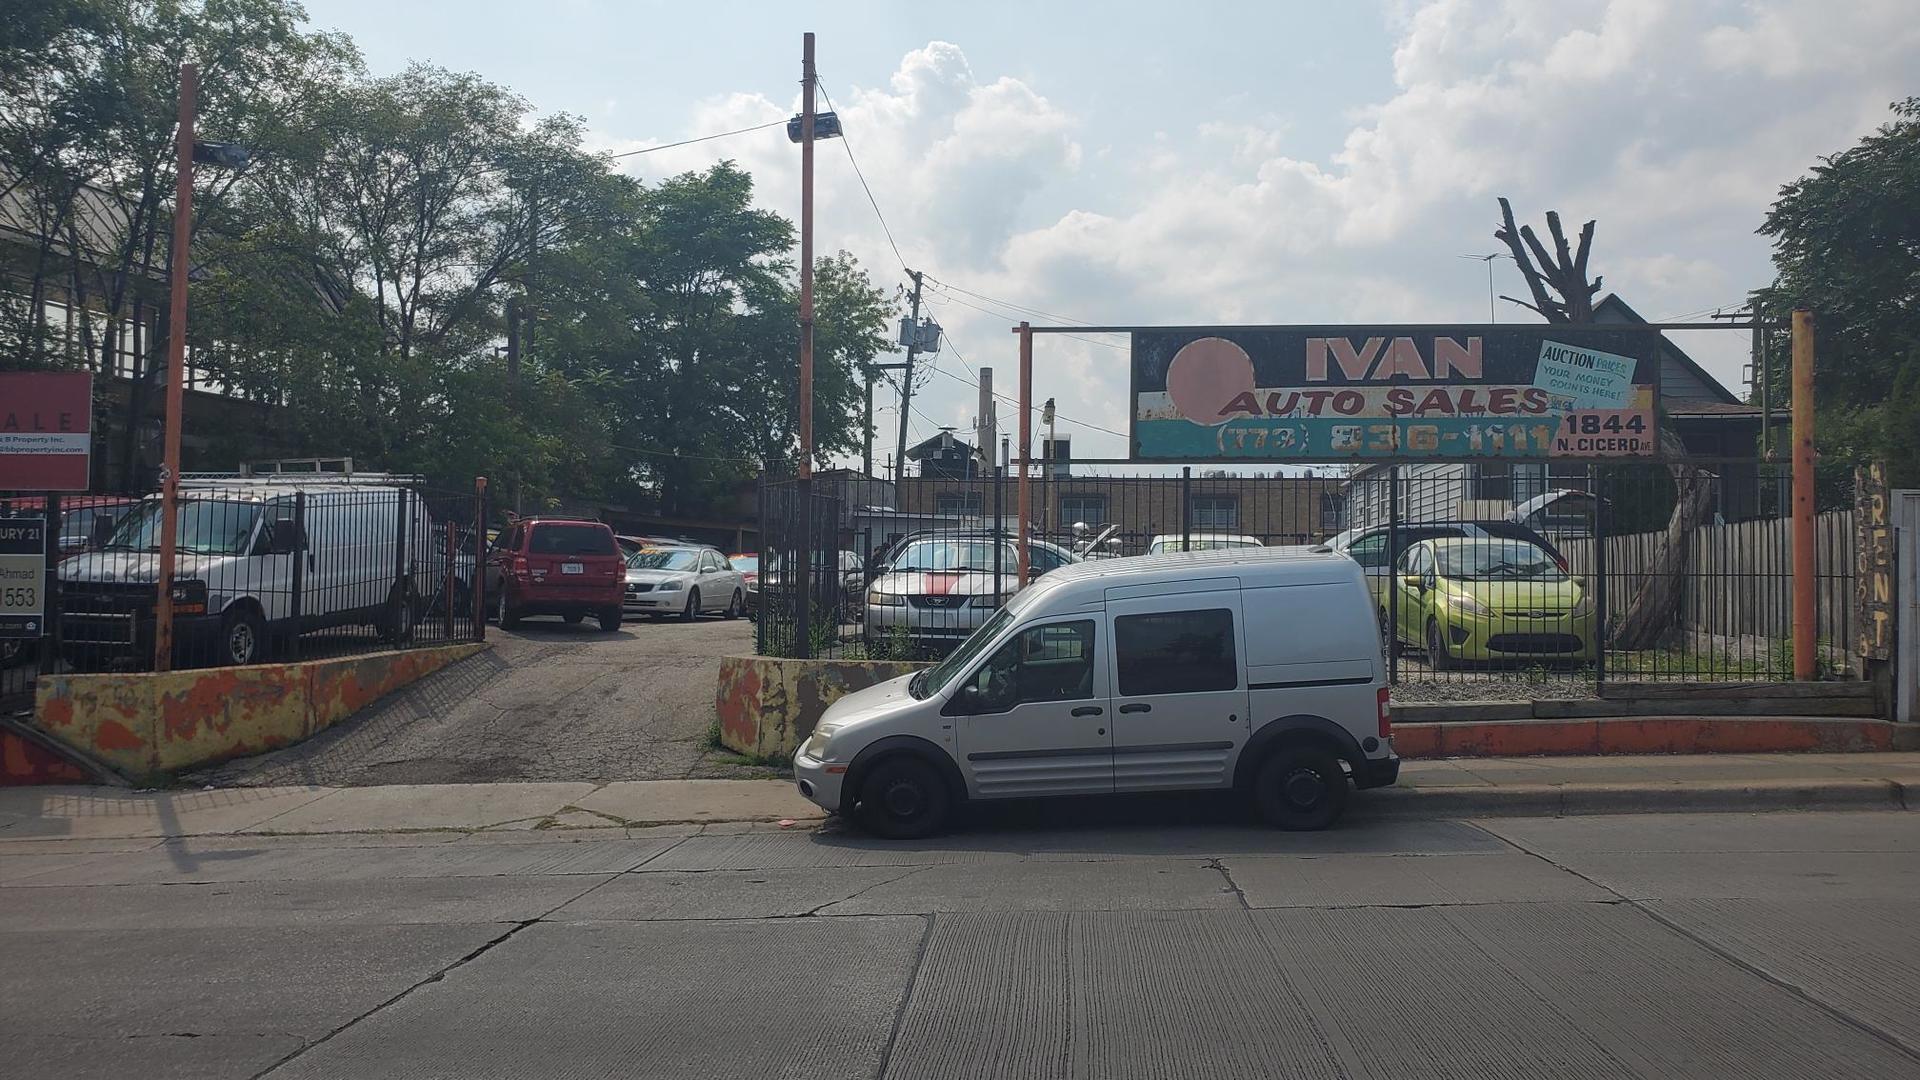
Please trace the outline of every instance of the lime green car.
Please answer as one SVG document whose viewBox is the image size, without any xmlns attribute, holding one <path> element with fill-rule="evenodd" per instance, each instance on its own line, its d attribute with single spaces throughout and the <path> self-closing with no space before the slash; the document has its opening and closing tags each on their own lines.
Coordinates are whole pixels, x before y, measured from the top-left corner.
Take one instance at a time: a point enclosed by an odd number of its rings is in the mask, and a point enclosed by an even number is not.
<svg viewBox="0 0 1920 1080">
<path fill-rule="evenodd" d="M 1398 591 L 1397 623 L 1385 602 L 1379 615 L 1383 633 L 1392 624 L 1398 641 L 1426 652 L 1430 665 L 1445 671 L 1459 663 L 1513 660 L 1583 662 L 1593 660 L 1597 628 L 1592 599 L 1550 551 L 1523 540 L 1496 538 L 1448 538 L 1423 541 L 1409 547 L 1398 564 L 1389 587 Z"/>
</svg>

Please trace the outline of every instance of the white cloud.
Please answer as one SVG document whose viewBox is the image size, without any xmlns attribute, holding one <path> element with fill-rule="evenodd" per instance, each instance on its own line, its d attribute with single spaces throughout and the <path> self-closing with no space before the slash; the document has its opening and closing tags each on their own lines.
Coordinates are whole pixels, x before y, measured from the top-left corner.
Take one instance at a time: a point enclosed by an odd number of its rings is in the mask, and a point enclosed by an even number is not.
<svg viewBox="0 0 1920 1080">
<path fill-rule="evenodd" d="M 1105 131 L 1083 155 L 1088 123 L 1048 101 L 1046 84 L 975 72 L 960 47 L 938 41 L 906 55 L 883 87 L 830 84 L 856 152 L 908 263 L 965 288 L 1039 308 L 1112 323 L 1468 320 L 1485 316 L 1485 271 L 1455 256 L 1494 250 L 1495 194 L 1507 194 L 1530 221 L 1557 207 L 1573 229 L 1590 217 L 1599 220 L 1593 270 L 1650 317 L 1737 302 L 1769 277 L 1765 240 L 1753 235 L 1778 188 L 1885 119 L 1885 103 L 1912 92 L 1910 72 L 1920 68 L 1920 25 L 1908 0 L 1719 2 L 1624 0 L 1577 6 L 1517 0 L 1430 0 L 1394 12 L 1393 82 L 1372 105 L 1356 103 L 1343 145 L 1323 160 L 1289 155 L 1287 116 L 1233 116 L 1126 147 Z M 1125 353 L 1057 337 L 1043 339 L 1036 396 L 1057 396 L 1062 412 L 1110 427 L 1124 428 Z M 839 146 L 821 145 L 818 215 L 824 251 L 848 246 L 885 282 L 898 268 Z M 793 216 L 797 209 L 797 155 L 778 131 L 627 159 L 647 177 L 710 164 L 719 146 L 753 170 L 765 205 Z M 1011 320 L 970 310 L 963 295 L 936 298 L 934 309 L 971 365 L 994 363 L 1004 391 L 1013 389 Z M 693 124 L 712 132 L 789 115 L 796 104 L 740 94 L 708 103 Z M 937 378 L 922 398 L 930 420 L 967 427 L 975 410 L 970 389 Z M 1728 383 L 1738 378 L 1744 334 L 1683 343 Z M 1085 171 L 1124 169 L 1135 183 L 1124 196 Z M 1075 439 L 1078 453 L 1123 454 L 1119 438 Z M 1522 292 L 1512 267 L 1496 263 L 1500 292 Z M 941 366 L 963 371 L 951 349 Z"/>
</svg>

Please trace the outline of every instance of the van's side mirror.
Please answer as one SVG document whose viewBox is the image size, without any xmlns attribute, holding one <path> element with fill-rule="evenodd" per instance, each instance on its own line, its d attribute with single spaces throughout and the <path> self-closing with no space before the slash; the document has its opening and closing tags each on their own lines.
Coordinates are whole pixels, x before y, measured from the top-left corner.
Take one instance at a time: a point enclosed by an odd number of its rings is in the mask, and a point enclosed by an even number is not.
<svg viewBox="0 0 1920 1080">
<path fill-rule="evenodd" d="M 293 554 L 300 550 L 302 543 L 299 524 L 292 518 L 275 519 L 271 529 L 268 550 L 270 554 Z"/>
<path fill-rule="evenodd" d="M 118 524 L 117 519 L 110 514 L 102 512 L 94 515 L 90 524 L 89 546 L 94 549 L 101 549 L 110 541 Z"/>
<path fill-rule="evenodd" d="M 1403 585 L 1409 588 L 1413 588 L 1421 590 L 1425 590 L 1425 580 L 1423 576 L 1411 573 L 1404 573 L 1401 578 Z"/>
<path fill-rule="evenodd" d="M 954 699 L 957 712 L 962 715 L 975 715 L 988 711 L 983 696 L 976 685 L 968 684 L 963 686 L 957 691 Z"/>
</svg>

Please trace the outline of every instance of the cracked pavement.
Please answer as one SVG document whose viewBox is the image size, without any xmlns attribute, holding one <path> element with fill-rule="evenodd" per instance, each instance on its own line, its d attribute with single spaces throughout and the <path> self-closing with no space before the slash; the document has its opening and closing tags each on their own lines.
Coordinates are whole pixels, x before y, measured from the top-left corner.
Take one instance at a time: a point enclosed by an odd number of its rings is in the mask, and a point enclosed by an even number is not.
<svg viewBox="0 0 1920 1080">
<path fill-rule="evenodd" d="M 1716 1076 L 1909 1077 L 1920 1073 L 1920 947 L 1909 930 L 1920 913 L 1920 834 L 1903 811 L 1364 821 L 1322 834 L 1280 834 L 1238 823 L 1201 799 L 1153 799 L 1070 815 L 1042 803 L 999 806 L 954 835 L 911 844 L 876 841 L 831 822 L 815 831 L 746 824 L 510 831 L 1 840 L 1 1036 L 20 1075 L 195 1077 L 1256 1077 Z"/>
<path fill-rule="evenodd" d="M 611 636 L 587 624 L 569 626 L 556 619 L 532 619 L 511 631 L 487 627 L 493 648 L 395 693 L 305 742 L 283 750 L 214 766 L 184 778 L 188 784 L 222 786 L 353 786 L 511 781 L 640 780 L 691 778 L 749 778 L 775 775 L 773 770 L 743 764 L 708 745 L 720 657 L 752 649 L 752 623 L 704 618 L 692 622 L 635 620 Z"/>
</svg>

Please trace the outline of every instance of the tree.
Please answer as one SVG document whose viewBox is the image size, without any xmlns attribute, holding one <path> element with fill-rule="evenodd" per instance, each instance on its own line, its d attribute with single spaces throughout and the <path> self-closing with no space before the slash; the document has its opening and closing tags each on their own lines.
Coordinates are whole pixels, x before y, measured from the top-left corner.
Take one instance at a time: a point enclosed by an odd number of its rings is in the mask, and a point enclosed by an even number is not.
<svg viewBox="0 0 1920 1080">
<path fill-rule="evenodd" d="M 1655 542 L 1645 572 L 1620 619 L 1610 620 L 1601 612 L 1609 644 L 1617 648 L 1632 650 L 1653 648 L 1679 617 L 1680 585 L 1687 560 L 1690 534 L 1705 516 L 1711 497 L 1711 476 L 1685 462 L 1686 449 L 1668 424 L 1660 425 L 1659 445 L 1675 487 L 1674 503 L 1666 525 Z M 1580 324 L 1593 322 L 1592 298 L 1603 288 L 1601 279 L 1585 280 L 1596 222 L 1588 220 L 1580 231 L 1577 249 L 1571 252 L 1557 212 L 1547 211 L 1546 220 L 1555 248 L 1550 255 L 1530 226 L 1517 227 L 1508 199 L 1499 198 L 1503 224 L 1493 235 L 1506 244 L 1529 286 L 1533 303 L 1506 298 L 1536 311 L 1551 323 Z"/>
<path fill-rule="evenodd" d="M 1817 320 L 1816 396 L 1822 471 L 1849 472 L 1855 464 L 1885 460 L 1893 487 L 1920 485 L 1920 337 L 1920 97 L 1892 104 L 1893 119 L 1851 148 L 1821 160 L 1804 176 L 1783 187 L 1759 231 L 1773 239 L 1776 280 L 1752 298 L 1766 318 L 1784 321 L 1795 307 L 1812 308 Z M 1773 401 L 1790 401 L 1790 364 L 1774 364 Z M 1774 356 L 1789 356 L 1787 338 L 1776 334 Z"/>
</svg>

